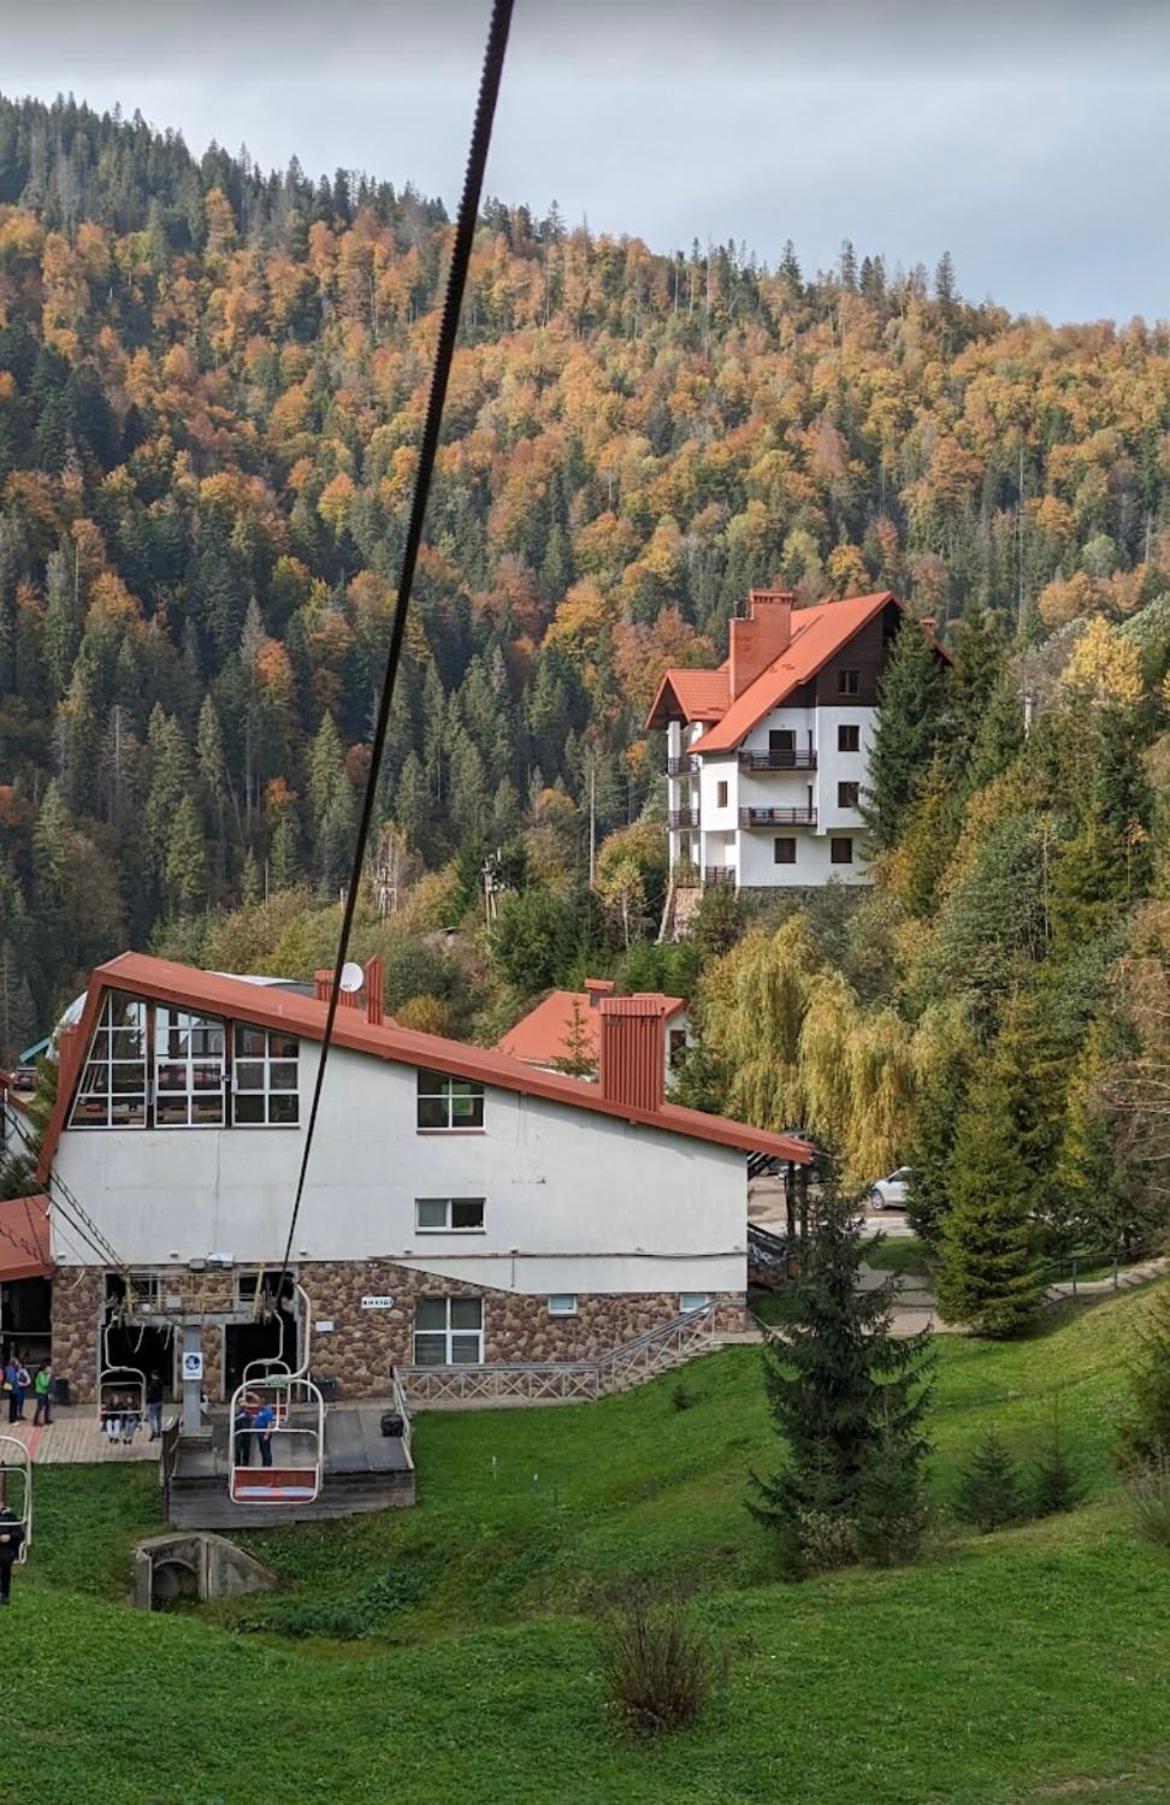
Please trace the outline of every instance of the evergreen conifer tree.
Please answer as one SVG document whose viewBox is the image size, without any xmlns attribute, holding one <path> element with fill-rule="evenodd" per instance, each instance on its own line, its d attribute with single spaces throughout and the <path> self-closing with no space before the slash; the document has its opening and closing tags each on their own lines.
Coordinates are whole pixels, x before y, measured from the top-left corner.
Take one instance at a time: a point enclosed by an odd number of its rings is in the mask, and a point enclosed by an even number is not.
<svg viewBox="0 0 1170 1805">
<path fill-rule="evenodd" d="M 857 1284 L 864 1251 L 857 1205 L 838 1197 L 830 1180 L 826 1187 L 821 1220 L 806 1246 L 800 1274 L 791 1284 L 783 1338 L 770 1336 L 763 1351 L 764 1383 L 773 1423 L 787 1450 L 783 1464 L 771 1477 L 752 1476 L 757 1498 L 748 1504 L 754 1517 L 778 1531 L 783 1565 L 793 1573 L 809 1566 L 808 1529 L 826 1519 L 854 1525 L 863 1500 L 871 1516 L 877 1493 L 865 1489 L 866 1474 L 877 1457 L 916 1469 L 929 1448 L 923 1422 L 930 1398 L 933 1355 L 928 1331 L 898 1340 L 890 1332 L 895 1283 L 864 1291 Z"/>
<path fill-rule="evenodd" d="M 1009 1450 L 994 1432 L 989 1432 L 960 1470 L 959 1483 L 955 1507 L 959 1519 L 986 1534 L 1019 1521 L 1025 1513 L 1018 1467 Z"/>
<path fill-rule="evenodd" d="M 945 722 L 947 706 L 947 681 L 940 656 L 919 624 L 907 617 L 903 620 L 879 687 L 877 723 L 869 763 L 869 786 L 863 798 L 863 815 L 877 847 L 890 849 L 898 839 L 907 810 L 926 782 Z"/>
</svg>

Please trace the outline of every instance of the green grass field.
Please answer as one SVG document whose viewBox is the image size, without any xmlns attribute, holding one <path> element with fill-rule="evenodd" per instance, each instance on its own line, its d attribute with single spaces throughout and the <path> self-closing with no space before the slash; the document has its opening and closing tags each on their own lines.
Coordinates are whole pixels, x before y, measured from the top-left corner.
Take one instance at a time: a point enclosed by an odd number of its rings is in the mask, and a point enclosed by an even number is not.
<svg viewBox="0 0 1170 1805">
<path fill-rule="evenodd" d="M 418 1509 L 248 1539 L 281 1578 L 277 1593 L 176 1616 L 138 1616 L 125 1606 L 131 1541 L 160 1527 L 151 1469 L 44 1469 L 39 1478 L 36 1552 L 3 1623 L 3 1647 L 18 1684 L 0 1771 L 2 1805 L 281 1805 L 288 1801 L 631 1801 L 791 1801 L 793 1805 L 1006 1805 L 1087 1794 L 1119 1805 L 1170 1798 L 1170 1563 L 1134 1539 L 1109 1462 L 1132 1327 L 1148 1293 L 1135 1292 L 1052 1321 L 1043 1337 L 1011 1347 L 940 1337 L 932 1485 L 944 1516 L 959 1460 L 991 1424 L 1025 1457 L 1045 1430 L 1059 1389 L 1064 1433 L 1083 1466 L 1088 1497 L 1079 1512 L 986 1539 L 946 1535 L 925 1563 L 892 1572 L 857 1570 L 792 1587 L 775 1580 L 768 1537 L 744 1511 L 747 1470 L 775 1459 L 753 1348 L 727 1350 L 639 1392 L 585 1407 L 423 1417 L 417 1425 Z M 698 1726 L 650 1745 L 627 1739 L 609 1718 L 600 1688 L 590 1611 L 599 1595 L 634 1574 L 680 1589 L 730 1658 L 730 1678 Z"/>
</svg>

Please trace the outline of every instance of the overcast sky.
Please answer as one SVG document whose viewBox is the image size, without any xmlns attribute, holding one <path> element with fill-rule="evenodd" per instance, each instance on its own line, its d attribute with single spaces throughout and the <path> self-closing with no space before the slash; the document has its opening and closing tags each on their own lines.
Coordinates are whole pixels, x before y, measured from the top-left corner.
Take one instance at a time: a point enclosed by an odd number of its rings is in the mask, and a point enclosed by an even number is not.
<svg viewBox="0 0 1170 1805">
<path fill-rule="evenodd" d="M 1170 0 L 733 0 L 518 0 L 487 187 L 498 196 L 543 210 L 554 197 L 569 221 L 641 236 L 656 250 L 734 237 L 772 263 L 789 236 L 807 269 L 830 266 L 843 238 L 908 265 L 952 251 L 962 291 L 1056 319 L 1170 317 Z M 486 0 L 86 0 L 0 0 L 2 91 L 51 97 L 60 90 L 179 129 L 197 152 L 211 139 L 282 166 L 294 152 L 309 173 L 349 166 L 455 200 L 461 179 L 487 13 Z"/>
</svg>

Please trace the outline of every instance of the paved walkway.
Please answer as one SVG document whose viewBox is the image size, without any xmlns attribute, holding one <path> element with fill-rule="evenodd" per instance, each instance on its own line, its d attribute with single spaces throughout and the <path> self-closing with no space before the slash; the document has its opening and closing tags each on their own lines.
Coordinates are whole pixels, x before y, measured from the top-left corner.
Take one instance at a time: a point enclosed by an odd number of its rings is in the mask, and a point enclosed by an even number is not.
<svg viewBox="0 0 1170 1805">
<path fill-rule="evenodd" d="M 71 1406 L 54 1409 L 52 1423 L 46 1427 L 33 1427 L 30 1410 L 26 1421 L 11 1425 L 0 1420 L 0 1435 L 10 1435 L 21 1441 L 29 1451 L 34 1465 L 67 1464 L 119 1464 L 129 1462 L 158 1460 L 159 1443 L 150 1441 L 148 1431 L 143 1427 L 128 1444 L 111 1442 L 101 1429 L 95 1407 Z"/>
<path fill-rule="evenodd" d="M 1078 1279 L 1074 1288 L 1072 1280 L 1058 1282 L 1049 1287 L 1046 1294 L 1051 1300 L 1075 1296 L 1078 1300 L 1082 1297 L 1100 1295 L 1146 1283 L 1170 1270 L 1170 1258 L 1158 1257 L 1118 1269 L 1115 1281 L 1112 1275 L 1096 1280 L 1086 1281 Z"/>
</svg>

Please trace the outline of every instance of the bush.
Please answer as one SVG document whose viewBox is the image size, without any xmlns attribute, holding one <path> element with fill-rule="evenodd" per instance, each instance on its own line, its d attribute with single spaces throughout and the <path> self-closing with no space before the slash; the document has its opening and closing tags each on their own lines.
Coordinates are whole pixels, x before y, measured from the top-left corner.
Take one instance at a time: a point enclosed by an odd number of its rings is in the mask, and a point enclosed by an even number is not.
<svg viewBox="0 0 1170 1805">
<path fill-rule="evenodd" d="M 787 1564 L 791 1577 L 803 1577 L 852 1565 L 858 1558 L 857 1524 L 852 1517 L 811 1509 L 799 1512 L 795 1525 L 794 1546 L 791 1550 Z"/>
<path fill-rule="evenodd" d="M 609 1613 L 601 1628 L 599 1652 L 603 1681 L 610 1701 L 630 1729 L 649 1736 L 688 1725 L 696 1719 L 708 1701 L 721 1669 L 708 1638 L 690 1626 L 677 1600 L 655 1605 L 645 1593 L 634 1590 Z"/>
<path fill-rule="evenodd" d="M 676 1410 L 682 1411 L 691 1408 L 696 1401 L 695 1395 L 688 1389 L 684 1381 L 680 1380 L 673 1387 L 670 1395 L 672 1404 Z"/>
<path fill-rule="evenodd" d="M 1021 1495 L 1019 1472 L 1014 1457 L 994 1433 L 990 1431 L 961 1472 L 955 1508 L 960 1519 L 987 1534 L 1021 1520 L 1025 1513 Z"/>
<path fill-rule="evenodd" d="M 1127 1480 L 1134 1526 L 1139 1536 L 1161 1549 L 1170 1549 L 1170 1459 L 1163 1455 L 1134 1469 Z"/>
</svg>

